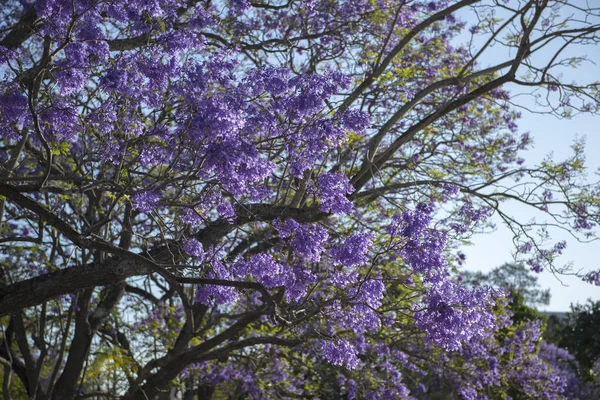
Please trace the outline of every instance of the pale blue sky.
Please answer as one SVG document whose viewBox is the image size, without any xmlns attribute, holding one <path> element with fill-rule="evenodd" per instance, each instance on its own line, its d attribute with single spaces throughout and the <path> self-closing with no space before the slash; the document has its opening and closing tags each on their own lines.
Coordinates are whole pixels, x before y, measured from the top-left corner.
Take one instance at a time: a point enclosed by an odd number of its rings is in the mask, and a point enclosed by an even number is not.
<svg viewBox="0 0 600 400">
<path fill-rule="evenodd" d="M 524 130 L 529 130 L 534 138 L 534 148 L 524 154 L 528 164 L 532 165 L 553 151 L 555 160 L 565 158 L 569 153 L 569 147 L 577 135 L 587 137 L 586 153 L 587 164 L 590 168 L 590 179 L 599 179 L 594 173 L 600 166 L 600 116 L 581 115 L 569 120 L 559 120 L 552 116 L 524 115 L 519 125 Z M 467 256 L 466 269 L 487 271 L 505 262 L 512 261 L 511 250 L 513 251 L 512 234 L 497 220 L 498 229 L 495 233 L 475 236 L 472 245 L 463 250 Z M 552 295 L 550 306 L 542 308 L 547 311 L 568 311 L 571 303 L 583 303 L 589 298 L 600 301 L 600 287 L 590 285 L 573 276 L 562 276 L 558 278 L 549 272 L 539 274 L 540 285 L 544 288 L 550 288 Z M 568 247 L 558 261 L 559 266 L 572 262 L 575 271 L 580 270 L 587 271 L 600 268 L 600 242 L 582 244 L 564 235 L 554 237 L 567 240 Z M 515 209 L 515 213 L 523 214 L 523 210 Z"/>
<path fill-rule="evenodd" d="M 586 137 L 586 158 L 590 181 L 598 181 L 600 177 L 597 173 L 600 167 L 600 116 L 586 115 L 578 115 L 569 120 L 556 118 L 550 115 L 533 114 L 523 111 L 523 118 L 518 122 L 521 132 L 529 131 L 534 139 L 534 147 L 523 155 L 526 160 L 526 165 L 533 166 L 552 152 L 554 160 L 562 160 L 568 156 L 575 137 Z M 511 251 L 514 250 L 511 232 L 496 218 L 497 231 L 490 234 L 480 235 L 473 238 L 473 245 L 463 249 L 467 257 L 465 269 L 487 271 L 506 262 L 512 261 Z M 538 276 L 541 287 L 551 289 L 552 296 L 550 305 L 542 309 L 549 311 L 569 311 L 571 303 L 584 303 L 589 298 L 600 301 L 600 287 L 591 285 L 574 276 L 565 276 L 555 277 L 552 273 L 545 271 Z M 572 262 L 574 271 L 587 271 L 600 269 L 600 241 L 583 244 L 563 234 L 554 236 L 555 240 L 567 240 L 567 248 L 558 261 L 558 267 Z M 555 75 L 560 73 L 562 82 L 587 83 L 600 80 L 600 46 L 581 46 L 573 47 L 564 53 L 564 57 L 587 56 L 591 62 L 583 65 L 576 69 L 563 68 L 559 71 L 554 70 Z M 485 67 L 505 60 L 511 55 L 501 46 L 495 46 L 483 54 L 480 66 Z M 543 53 L 538 55 L 534 61 L 538 63 L 550 59 L 562 43 L 556 42 L 553 46 L 549 46 Z M 509 210 L 521 219 L 526 221 L 535 216 L 522 207 L 515 206 Z M 531 108 L 533 103 L 526 97 L 517 97 L 516 101 Z M 475 21 L 472 14 L 465 12 L 460 15 L 465 21 Z M 513 95 L 523 93 L 523 88 L 509 88 Z M 574 5 L 586 6 L 586 0 L 572 0 Z M 567 13 L 577 17 L 578 12 L 572 9 Z M 469 38 L 462 36 L 459 40 L 466 42 Z"/>
<path fill-rule="evenodd" d="M 586 115 L 579 115 L 567 120 L 548 115 L 533 114 L 523 111 L 523 117 L 519 122 L 520 131 L 530 131 L 534 140 L 534 147 L 523 155 L 527 165 L 533 166 L 552 152 L 554 161 L 565 159 L 570 153 L 570 147 L 576 137 L 586 137 L 586 163 L 589 174 L 589 181 L 598 181 L 600 177 L 597 173 L 600 167 L 600 116 Z M 511 250 L 513 250 L 512 236 L 506 227 L 502 225 L 497 219 L 498 230 L 491 234 L 477 236 L 473 240 L 473 245 L 463 250 L 467 256 L 466 269 L 487 271 L 506 262 L 512 261 Z M 600 287 L 588 284 L 573 276 L 565 276 L 555 277 L 552 273 L 545 271 L 538 276 L 542 287 L 551 289 L 552 296 L 550 306 L 542 308 L 547 311 L 569 311 L 571 303 L 584 303 L 589 298 L 600 301 Z M 558 261 L 559 266 L 572 262 L 574 271 L 587 271 L 600 269 L 600 241 L 582 244 L 564 234 L 554 236 L 555 239 L 565 239 L 569 245 Z M 581 47 L 573 49 L 569 55 L 587 55 L 592 62 L 584 65 L 575 70 L 563 70 L 563 82 L 581 81 L 588 82 L 600 79 L 600 46 L 595 47 Z M 527 220 L 534 216 L 523 208 L 514 207 L 514 213 L 522 219 Z M 518 89 L 511 89 L 511 93 L 518 93 Z M 490 56 L 490 64 L 493 60 L 494 56 Z"/>
</svg>

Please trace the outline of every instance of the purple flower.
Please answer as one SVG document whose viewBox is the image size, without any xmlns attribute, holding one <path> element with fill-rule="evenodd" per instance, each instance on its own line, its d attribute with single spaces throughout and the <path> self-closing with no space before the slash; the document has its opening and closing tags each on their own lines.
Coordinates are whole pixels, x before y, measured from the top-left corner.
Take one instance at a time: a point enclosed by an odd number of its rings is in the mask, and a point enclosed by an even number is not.
<svg viewBox="0 0 600 400">
<path fill-rule="evenodd" d="M 133 195 L 131 199 L 134 209 L 144 213 L 149 213 L 155 210 L 161 197 L 159 194 L 153 191 L 144 191 Z"/>
<path fill-rule="evenodd" d="M 355 110 L 348 110 L 340 117 L 344 128 L 360 133 L 364 132 L 370 124 L 370 117 L 368 113 Z"/>
<path fill-rule="evenodd" d="M 381 301 L 385 294 L 385 287 L 381 281 L 375 280 L 369 280 L 360 285 L 360 291 L 357 295 L 353 295 L 353 301 L 359 303 L 364 303 L 368 305 L 373 308 L 377 308 L 381 306 Z"/>
<path fill-rule="evenodd" d="M 324 358 L 333 365 L 343 366 L 349 369 L 354 369 L 359 365 L 360 361 L 357 356 L 357 352 L 355 347 L 351 345 L 346 339 L 341 339 L 334 342 L 330 341 L 322 341 L 316 345 L 321 351 Z"/>
<path fill-rule="evenodd" d="M 428 226 L 432 219 L 431 214 L 433 211 L 432 207 L 424 204 L 419 204 L 414 211 L 406 211 L 399 215 L 396 214 L 392 219 L 392 223 L 388 228 L 388 233 L 399 242 L 399 246 L 396 253 L 401 256 L 412 269 L 417 273 L 425 275 L 426 280 L 430 280 L 439 275 L 440 271 L 443 271 L 445 266 L 445 260 L 442 253 L 445 247 L 446 242 L 446 238 L 443 232 L 429 229 Z"/>
<path fill-rule="evenodd" d="M 279 233 L 282 238 L 290 238 L 291 245 L 295 252 L 310 261 L 319 261 L 328 237 L 327 231 L 322 227 L 316 224 L 301 224 L 290 218 L 277 227 Z"/>
<path fill-rule="evenodd" d="M 311 271 L 300 265 L 296 265 L 293 269 L 293 276 L 287 281 L 285 296 L 287 301 L 291 303 L 296 303 L 302 300 L 302 297 L 306 295 L 309 285 L 314 285 L 318 279 L 316 275 L 311 272 Z"/>
<path fill-rule="evenodd" d="M 492 308 L 495 304 L 496 292 L 489 288 L 478 288 L 470 289 L 449 281 L 445 281 L 430 288 L 427 293 L 425 310 L 415 313 L 416 326 L 427 333 L 428 340 L 450 351 L 457 351 L 473 338 L 488 338 L 492 336 L 497 327 L 496 317 Z"/>
<path fill-rule="evenodd" d="M 204 249 L 202 243 L 197 240 L 192 238 L 187 238 L 189 239 L 184 239 L 182 248 L 188 255 L 192 256 L 195 260 L 200 262 L 204 260 L 205 254 Z"/>
<path fill-rule="evenodd" d="M 367 254 L 368 249 L 372 246 L 371 235 L 367 234 L 358 234 L 349 236 L 342 246 L 332 249 L 331 252 L 332 258 L 334 263 L 344 265 L 342 266 L 350 267 L 363 264 L 368 261 Z"/>
<path fill-rule="evenodd" d="M 353 204 L 346 196 L 354 191 L 354 188 L 350 185 L 347 177 L 343 175 L 335 173 L 323 173 L 317 179 L 319 188 L 318 193 L 320 204 L 320 210 L 337 214 L 340 213 L 350 213 L 354 208 Z"/>
<path fill-rule="evenodd" d="M 257 150 L 250 142 L 235 135 L 222 141 L 215 141 L 209 145 L 206 151 L 205 171 L 212 171 L 222 184 L 224 188 L 233 194 L 240 195 L 249 193 L 253 184 L 258 183 L 270 174 L 274 168 L 274 164 L 266 160 L 260 156 Z M 235 128 L 228 128 L 226 123 L 222 121 L 212 122 L 210 124 L 216 124 L 226 131 L 230 135 Z M 201 131 L 206 131 L 214 133 L 219 131 L 211 127 L 203 127 Z"/>
<path fill-rule="evenodd" d="M 235 211 L 233 207 L 230 202 L 227 201 L 222 203 L 217 206 L 217 211 L 221 217 L 228 221 L 232 223 L 235 216 Z"/>
<path fill-rule="evenodd" d="M 338 327 L 342 329 L 349 329 L 361 335 L 368 331 L 375 332 L 380 328 L 381 324 L 380 316 L 368 305 L 363 303 L 361 304 L 355 298 L 353 301 L 354 305 L 349 309 L 342 306 L 342 304 L 338 301 L 334 302 L 325 308 L 325 313 L 330 324 Z M 380 302 L 374 305 L 379 306 Z"/>
<path fill-rule="evenodd" d="M 64 107 L 58 108 L 52 108 L 40 114 L 40 120 L 42 123 L 44 128 L 44 132 L 47 136 L 55 139 L 60 142 L 73 142 L 76 140 L 82 129 L 79 122 L 79 111 L 74 107 L 64 105 Z"/>
<path fill-rule="evenodd" d="M 20 91 L 11 89 L 4 94 L 0 94 L 0 139 L 16 140 L 19 136 L 18 129 L 15 129 L 15 125 L 18 127 L 27 121 L 27 97 L 22 93 Z"/>
<path fill-rule="evenodd" d="M 460 192 L 460 188 L 458 185 L 450 184 L 446 184 L 446 183 L 442 185 L 442 194 L 444 198 L 449 198 L 454 196 Z"/>
<path fill-rule="evenodd" d="M 249 260 L 236 263 L 233 268 L 233 273 L 237 276 L 243 276 L 247 275 L 252 276 L 256 279 L 256 281 L 261 283 L 267 288 L 271 288 L 285 285 L 289 281 L 293 279 L 290 270 L 274 260 L 272 256 L 267 254 L 254 254 Z"/>
<path fill-rule="evenodd" d="M 593 284 L 597 286 L 600 286 L 600 271 L 594 271 L 587 273 L 583 278 L 584 281 Z"/>
<path fill-rule="evenodd" d="M 236 301 L 239 297 L 239 295 L 236 289 L 232 287 L 215 285 L 202 285 L 198 287 L 195 298 L 196 302 L 212 306 L 217 305 L 229 304 Z M 229 280 L 235 280 L 235 278 L 222 262 L 214 259 L 211 265 L 212 268 L 206 276 L 207 278 Z"/>
<path fill-rule="evenodd" d="M 198 226 L 198 225 L 202 224 L 203 221 L 199 214 L 196 210 L 187 208 L 182 208 L 184 209 L 180 209 L 180 217 L 183 223 L 188 224 L 194 227 Z"/>
</svg>

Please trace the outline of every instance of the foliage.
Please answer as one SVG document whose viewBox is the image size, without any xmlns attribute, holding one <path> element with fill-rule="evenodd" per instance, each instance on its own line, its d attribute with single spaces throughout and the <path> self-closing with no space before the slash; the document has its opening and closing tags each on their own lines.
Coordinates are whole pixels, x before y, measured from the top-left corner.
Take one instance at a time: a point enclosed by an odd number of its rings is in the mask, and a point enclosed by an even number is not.
<svg viewBox="0 0 600 400">
<path fill-rule="evenodd" d="M 594 302 L 590 301 L 583 305 L 579 304 L 571 306 L 571 312 L 567 314 L 566 320 L 557 329 L 557 344 L 569 351 L 577 361 L 581 369 L 581 375 L 590 381 L 597 381 L 599 376 L 600 356 L 600 302 Z"/>
<path fill-rule="evenodd" d="M 531 319 L 512 324 L 504 293 L 489 287 L 464 287 L 455 273 L 464 256 L 458 250 L 473 234 L 492 230 L 491 216 L 499 216 L 514 233 L 516 257 L 532 270 L 562 271 L 555 260 L 567 244 L 551 240 L 554 226 L 583 241 L 595 239 L 600 221 L 599 185 L 587 182 L 582 142 L 575 142 L 571 158 L 528 165 L 520 154 L 532 145 L 529 134 L 518 132 L 518 95 L 530 92 L 538 110 L 562 117 L 599 111 L 598 82 L 562 82 L 563 69 L 580 65 L 586 58 L 562 56 L 567 48 L 595 45 L 600 27 L 598 9 L 561 0 L 406 0 L 206 1 L 40 0 L 2 2 L 0 29 L 0 311 L 2 330 L 3 397 L 46 399 L 95 398 L 156 399 L 178 393 L 187 398 L 427 398 L 433 396 L 468 399 L 502 398 L 516 394 L 531 398 L 564 398 L 568 384 L 540 355 L 541 326 Z M 516 200 L 540 218 L 524 220 L 511 216 L 508 205 Z M 590 271 L 583 278 L 597 284 L 599 271 Z"/>
</svg>

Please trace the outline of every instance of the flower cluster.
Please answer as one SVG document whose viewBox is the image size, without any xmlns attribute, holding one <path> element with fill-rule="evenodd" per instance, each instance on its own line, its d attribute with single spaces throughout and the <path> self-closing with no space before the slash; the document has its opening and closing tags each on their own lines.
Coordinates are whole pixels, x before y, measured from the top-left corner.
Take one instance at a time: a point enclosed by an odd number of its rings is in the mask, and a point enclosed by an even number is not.
<svg viewBox="0 0 600 400">
<path fill-rule="evenodd" d="M 354 188 L 349 184 L 348 180 L 344 175 L 326 173 L 320 175 L 317 179 L 319 188 L 318 193 L 320 204 L 321 211 L 330 212 L 335 214 L 350 213 L 354 208 L 353 204 L 346 196 L 354 191 Z"/>
<path fill-rule="evenodd" d="M 277 228 L 280 236 L 289 239 L 292 248 L 294 252 L 308 261 L 319 261 L 324 250 L 328 237 L 326 229 L 317 224 L 301 224 L 290 218 L 279 224 Z"/>
<path fill-rule="evenodd" d="M 157 208 L 161 195 L 153 191 L 144 191 L 134 194 L 131 199 L 134 209 L 145 213 L 149 213 L 153 211 Z"/>
<path fill-rule="evenodd" d="M 600 286 L 600 271 L 591 271 L 584 276 L 584 281 L 591 283 L 597 286 Z"/>
<path fill-rule="evenodd" d="M 232 269 L 232 274 L 238 277 L 251 276 L 258 282 L 262 284 L 267 288 L 283 286 L 293 279 L 290 269 L 275 261 L 272 256 L 265 254 L 255 254 L 247 261 L 242 261 L 235 264 Z"/>
<path fill-rule="evenodd" d="M 489 288 L 477 288 L 469 289 L 449 281 L 445 281 L 430 288 L 426 296 L 424 310 L 415 312 L 416 325 L 427 334 L 427 338 L 433 343 L 450 351 L 460 350 L 464 345 L 475 338 L 482 339 L 491 337 L 498 328 L 497 319 L 492 308 L 495 304 L 496 292 Z"/>
<path fill-rule="evenodd" d="M 202 262 L 205 256 L 205 252 L 202 243 L 195 239 L 191 238 L 187 239 L 184 239 L 182 249 L 189 255 L 199 262 Z"/>
<path fill-rule="evenodd" d="M 396 253 L 402 257 L 415 273 L 424 275 L 427 280 L 432 280 L 444 273 L 445 261 L 442 251 L 444 250 L 446 242 L 446 238 L 444 233 L 436 230 L 429 229 L 429 225 L 432 220 L 432 215 L 433 209 L 430 205 L 419 204 L 414 211 L 405 211 L 399 215 L 397 214 L 393 216 L 392 223 L 388 228 L 388 232 L 398 243 L 398 248 Z"/>
<path fill-rule="evenodd" d="M 346 339 L 340 339 L 335 341 L 323 340 L 314 344 L 320 351 L 325 359 L 332 364 L 347 367 L 345 368 L 354 369 L 359 365 L 360 361 L 355 347 L 350 344 Z"/>
<path fill-rule="evenodd" d="M 197 287 L 195 302 L 213 306 L 230 304 L 239 299 L 239 293 L 235 288 L 222 285 L 201 285 Z M 214 257 L 211 257 L 211 266 L 210 270 L 205 277 L 210 279 L 229 280 L 236 280 L 235 276 L 234 276 L 224 263 Z"/>
<path fill-rule="evenodd" d="M 367 253 L 369 248 L 372 246 L 371 235 L 367 234 L 356 234 L 348 237 L 341 246 L 332 248 L 330 252 L 334 263 L 344 266 L 349 267 L 365 264 L 368 260 Z"/>
</svg>

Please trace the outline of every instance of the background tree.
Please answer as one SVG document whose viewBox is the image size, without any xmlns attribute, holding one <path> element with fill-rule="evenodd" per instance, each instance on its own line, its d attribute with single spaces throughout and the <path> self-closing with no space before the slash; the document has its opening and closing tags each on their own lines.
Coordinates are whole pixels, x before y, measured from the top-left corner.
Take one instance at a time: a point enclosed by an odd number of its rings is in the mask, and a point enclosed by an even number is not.
<svg viewBox="0 0 600 400">
<path fill-rule="evenodd" d="M 490 230 L 489 217 L 496 213 L 513 232 L 518 258 L 533 270 L 561 271 L 554 261 L 566 244 L 551 242 L 551 228 L 565 229 L 580 240 L 594 240 L 600 216 L 597 185 L 586 182 L 582 143 L 574 143 L 572 158 L 529 166 L 518 155 L 532 143 L 515 125 L 519 115 L 508 87 L 532 90 L 542 110 L 562 117 L 598 110 L 598 82 L 561 82 L 560 71 L 586 60 L 563 56 L 568 48 L 596 45 L 600 25 L 598 8 L 563 0 L 361 1 L 159 1 L 43 0 L 2 2 L 0 109 L 0 240 L 3 395 L 45 399 L 120 397 L 127 399 L 163 398 L 177 391 L 189 397 L 274 398 L 344 396 L 351 398 L 425 397 L 443 388 L 446 398 L 501 398 L 514 391 L 536 398 L 556 398 L 564 392 L 565 384 L 537 354 L 540 330 L 535 323 L 516 325 L 503 338 L 496 334 L 510 325 L 505 301 L 491 288 L 466 288 L 457 283 L 453 266 L 461 261 L 457 249 L 475 233 Z M 541 219 L 522 221 L 511 216 L 504 206 L 513 200 L 530 207 Z M 594 271 L 584 278 L 597 282 Z"/>
<path fill-rule="evenodd" d="M 571 312 L 567 314 L 566 318 L 559 327 L 555 327 L 555 334 L 558 345 L 567 350 L 574 356 L 580 366 L 580 374 L 589 381 L 594 382 L 598 382 L 600 362 L 600 337 L 598 327 L 600 320 L 600 304 L 590 300 L 587 304 L 581 305 L 579 304 L 571 306 Z"/>
<path fill-rule="evenodd" d="M 536 276 L 522 265 L 506 263 L 485 274 L 481 272 L 464 272 L 461 276 L 461 284 L 478 286 L 489 285 L 504 290 L 508 293 L 509 304 L 506 306 L 511 313 L 512 325 L 499 332 L 499 336 L 509 335 L 516 328 L 533 322 L 539 324 L 543 332 L 543 340 L 539 345 L 540 357 L 550 365 L 554 373 L 564 379 L 566 384 L 563 394 L 567 398 L 596 398 L 600 393 L 600 383 L 598 376 L 600 349 L 598 345 L 598 328 L 594 325 L 595 313 L 597 314 L 598 305 L 590 301 L 587 305 L 572 305 L 572 312 L 561 317 L 555 313 L 548 315 L 537 310 L 535 306 L 548 305 L 550 298 L 550 290 L 541 290 Z M 523 392 L 514 391 L 509 395 L 513 398 L 528 398 Z"/>
<path fill-rule="evenodd" d="M 468 285 L 482 286 L 487 285 L 502 289 L 507 291 L 514 295 L 519 294 L 528 305 L 534 308 L 538 306 L 548 305 L 550 301 L 550 289 L 542 290 L 539 285 L 537 276 L 533 275 L 530 270 L 522 264 L 512 263 L 505 263 L 500 266 L 493 269 L 488 273 L 466 271 L 462 273 L 463 281 Z"/>
</svg>

